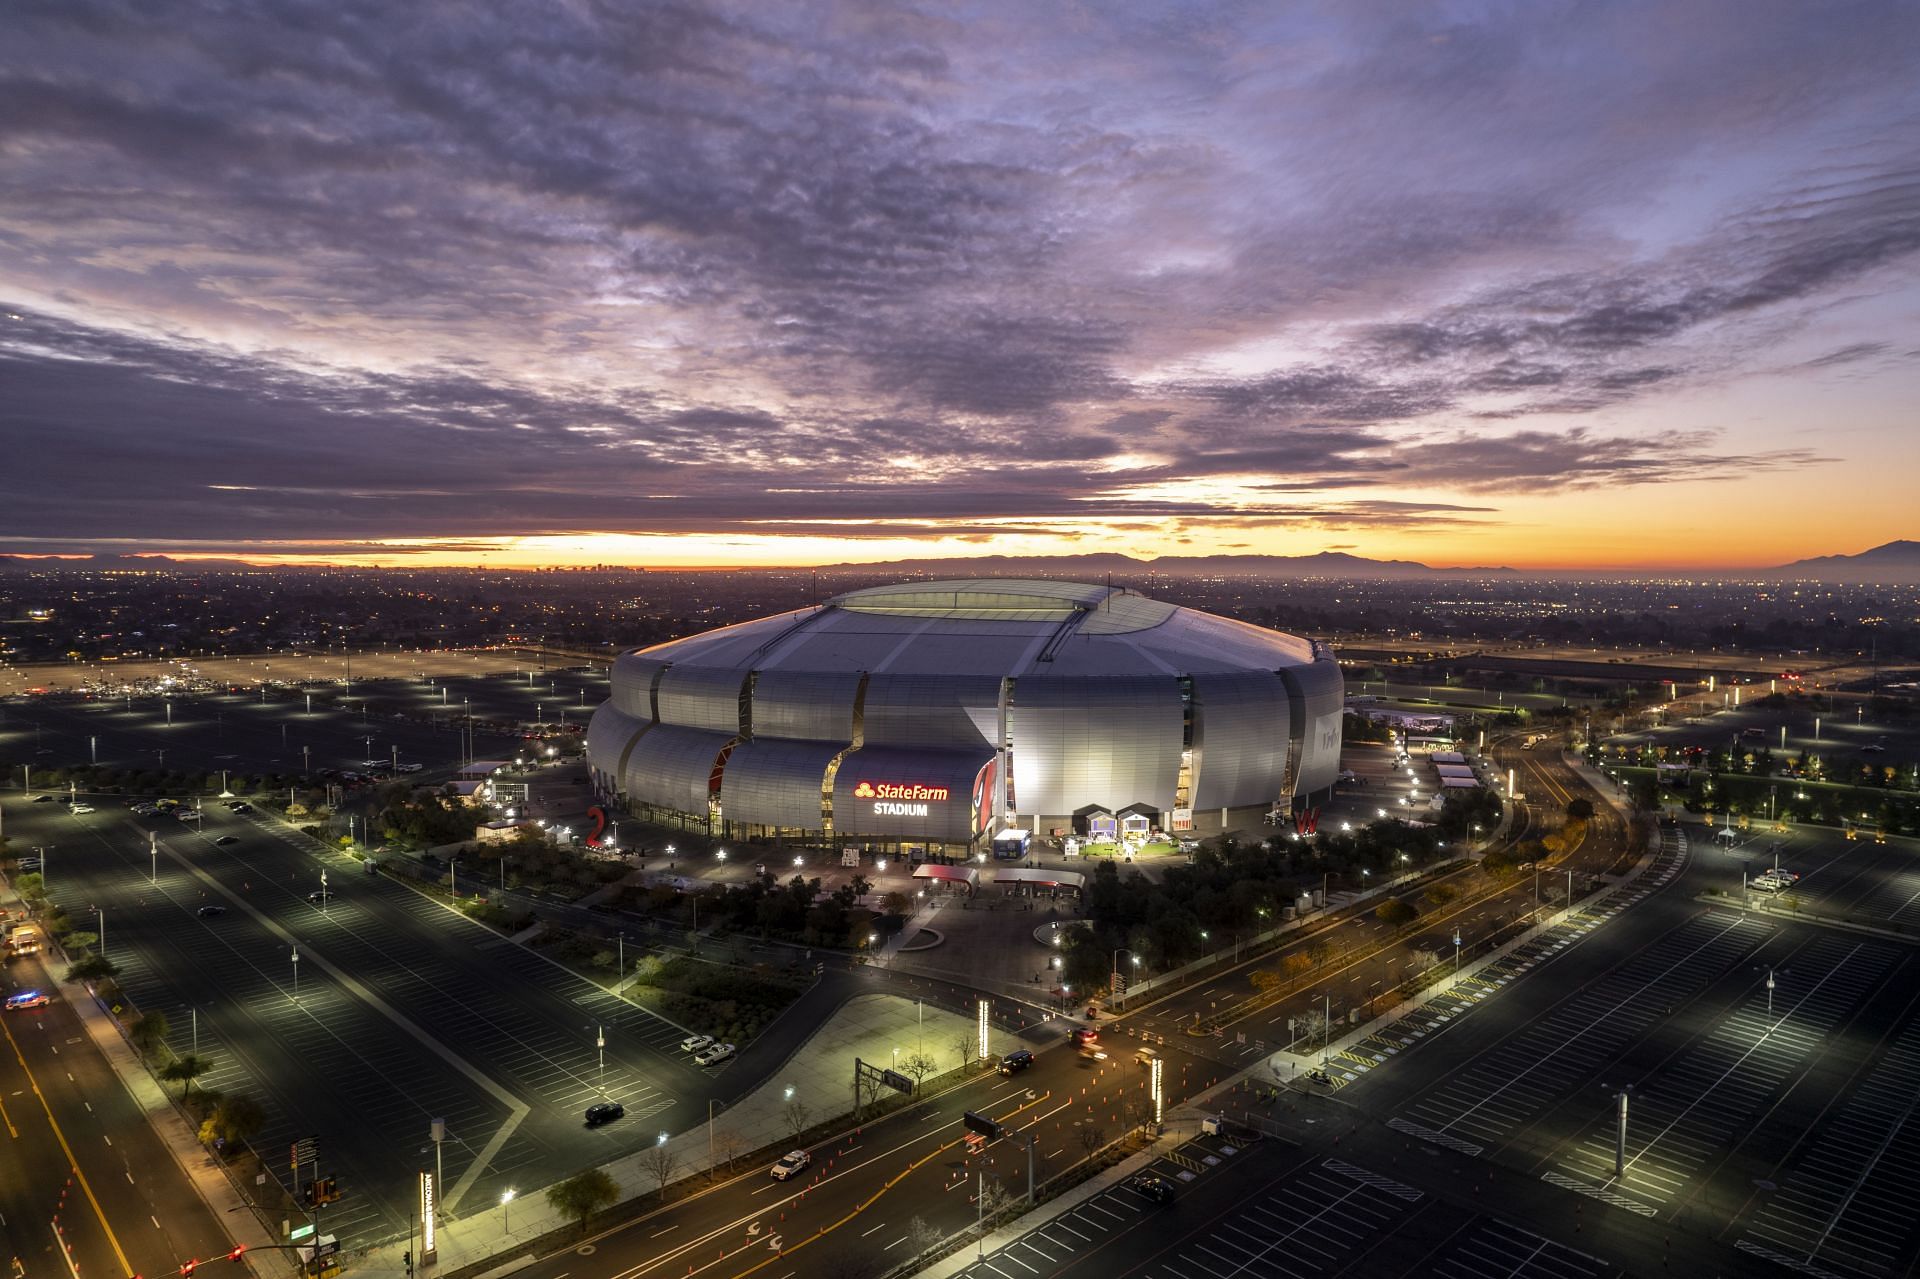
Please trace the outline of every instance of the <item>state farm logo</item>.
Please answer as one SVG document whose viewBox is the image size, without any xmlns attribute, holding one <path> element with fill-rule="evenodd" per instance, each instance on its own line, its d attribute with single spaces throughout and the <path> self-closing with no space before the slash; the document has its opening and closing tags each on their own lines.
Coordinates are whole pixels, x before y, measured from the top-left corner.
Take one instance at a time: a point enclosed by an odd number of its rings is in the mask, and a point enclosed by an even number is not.
<svg viewBox="0 0 1920 1279">
<path fill-rule="evenodd" d="M 864 799 L 917 801 L 921 802 L 946 801 L 949 797 L 949 788 L 945 786 L 930 786 L 918 783 L 873 782 L 862 780 L 857 783 L 853 791 L 853 797 Z"/>
</svg>

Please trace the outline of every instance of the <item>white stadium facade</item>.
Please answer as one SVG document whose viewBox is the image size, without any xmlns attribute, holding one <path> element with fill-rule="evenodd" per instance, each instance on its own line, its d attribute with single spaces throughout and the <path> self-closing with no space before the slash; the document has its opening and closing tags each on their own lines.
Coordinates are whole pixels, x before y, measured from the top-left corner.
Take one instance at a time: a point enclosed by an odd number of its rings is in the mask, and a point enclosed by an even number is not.
<svg viewBox="0 0 1920 1279">
<path fill-rule="evenodd" d="M 1148 825 L 1163 831 L 1238 829 L 1333 785 L 1339 770 L 1344 683 L 1331 651 L 1318 643 L 1144 597 L 1121 588 L 1050 581 L 988 579 L 908 583 L 854 591 L 819 604 L 623 654 L 613 666 L 611 697 L 592 717 L 587 744 L 598 787 L 641 818 L 734 839 L 769 837 L 882 850 L 965 855 L 1013 826 L 1052 836 Z"/>
</svg>

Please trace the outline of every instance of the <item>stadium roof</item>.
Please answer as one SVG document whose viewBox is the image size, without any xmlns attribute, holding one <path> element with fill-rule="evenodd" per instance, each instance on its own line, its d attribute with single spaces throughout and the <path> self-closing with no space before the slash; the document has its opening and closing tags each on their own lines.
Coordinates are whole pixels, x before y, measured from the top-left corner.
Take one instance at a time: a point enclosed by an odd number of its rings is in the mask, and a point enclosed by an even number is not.
<svg viewBox="0 0 1920 1279">
<path fill-rule="evenodd" d="M 1053 581 L 972 579 L 890 585 L 841 594 L 818 606 L 735 625 L 643 650 L 641 656 L 678 665 L 734 670 L 999 676 L 1049 675 L 1065 677 L 1164 676 L 1275 669 L 1311 664 L 1316 656 L 1311 641 L 1134 594 L 1123 588 Z"/>
</svg>

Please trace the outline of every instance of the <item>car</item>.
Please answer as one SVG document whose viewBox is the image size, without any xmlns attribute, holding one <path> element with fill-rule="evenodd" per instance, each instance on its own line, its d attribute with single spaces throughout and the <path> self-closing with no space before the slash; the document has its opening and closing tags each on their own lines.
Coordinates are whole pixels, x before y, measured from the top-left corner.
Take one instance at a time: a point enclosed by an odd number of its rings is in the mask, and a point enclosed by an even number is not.
<svg viewBox="0 0 1920 1279">
<path fill-rule="evenodd" d="M 1092 1027 L 1081 1027 L 1070 1031 L 1070 1042 L 1078 1048 L 1097 1043 L 1100 1037 L 1099 1029 Z"/>
<path fill-rule="evenodd" d="M 252 811 L 252 807 L 250 803 L 245 801 L 237 801 L 229 805 L 230 810 L 237 813 L 243 813 Z"/>
<path fill-rule="evenodd" d="M 49 794 L 43 794 L 33 797 L 32 802 L 37 803 L 48 803 L 55 802 L 56 796 Z"/>
<path fill-rule="evenodd" d="M 1866 745 L 1861 748 L 1862 753 L 1883 753 L 1886 749 L 1883 745 L 1876 743 Z"/>
<path fill-rule="evenodd" d="M 1322 1085 L 1331 1085 L 1332 1081 L 1328 1072 L 1321 1067 L 1313 1067 L 1306 1073 L 1306 1077 L 1309 1082 Z"/>
<path fill-rule="evenodd" d="M 694 1059 L 695 1063 L 703 1067 L 709 1067 L 725 1061 L 735 1055 L 736 1047 L 730 1043 L 723 1043 L 713 1045 L 696 1054 Z"/>
<path fill-rule="evenodd" d="M 330 901 L 332 894 L 327 890 L 316 890 L 307 894 L 307 900 L 311 903 L 324 905 Z"/>
<path fill-rule="evenodd" d="M 1139 1172 L 1128 1178 L 1125 1183 L 1126 1187 L 1158 1203 L 1165 1204 L 1171 1202 L 1175 1196 L 1174 1186 L 1168 1179 L 1157 1174 L 1148 1172 Z"/>
<path fill-rule="evenodd" d="M 1107 1060 L 1108 1054 L 1103 1050 L 1095 1046 L 1088 1045 L 1081 1047 L 1078 1051 L 1078 1058 L 1085 1063 L 1095 1063 Z"/>
<path fill-rule="evenodd" d="M 1010 1076 L 1034 1065 L 1034 1054 L 1028 1050 L 1020 1050 L 1002 1057 L 998 1070 L 1001 1075 Z"/>
<path fill-rule="evenodd" d="M 49 997 L 41 991 L 30 990 L 18 993 L 7 998 L 5 1006 L 7 1010 L 27 1009 L 45 1007 L 50 1003 Z"/>
<path fill-rule="evenodd" d="M 1134 1057 L 1135 1062 L 1150 1069 L 1153 1062 L 1160 1058 L 1157 1050 L 1151 1047 L 1142 1046 L 1135 1050 Z"/>
<path fill-rule="evenodd" d="M 178 821 L 186 823 L 196 823 L 202 819 L 202 815 L 198 810 L 187 808 L 180 808 L 175 811 L 175 816 Z"/>
<path fill-rule="evenodd" d="M 18 870 L 24 873 L 37 872 L 42 869 L 42 858 L 38 856 L 27 856 L 18 858 L 17 865 Z"/>
<path fill-rule="evenodd" d="M 85 814 L 90 814 L 96 811 L 95 807 L 86 803 L 77 803 L 72 806 L 70 811 L 76 815 Z"/>
<path fill-rule="evenodd" d="M 229 846 L 237 844 L 239 841 L 237 837 L 230 835 L 222 835 L 214 839 L 213 843 L 217 846 Z"/>
<path fill-rule="evenodd" d="M 131 810 L 135 815 L 143 817 L 157 816 L 160 810 L 152 804 L 139 803 L 132 806 Z"/>
<path fill-rule="evenodd" d="M 715 1042 L 712 1036 L 701 1034 L 693 1034 L 682 1040 L 679 1047 L 685 1052 L 697 1053 L 709 1047 Z"/>
<path fill-rule="evenodd" d="M 614 1121 L 624 1116 L 624 1105 L 616 1102 L 601 1102 L 588 1107 L 584 1116 L 586 1127 L 597 1127 Z"/>
<path fill-rule="evenodd" d="M 227 907 L 219 905 L 207 905 L 196 909 L 196 916 L 200 918 L 214 918 L 226 914 Z"/>
<path fill-rule="evenodd" d="M 411 762 L 399 765 L 398 770 L 400 773 L 409 774 L 420 772 L 424 768 L 423 764 Z"/>
<path fill-rule="evenodd" d="M 811 1157 L 806 1150 L 796 1150 L 788 1153 L 772 1164 L 769 1170 L 770 1175 L 773 1179 L 783 1181 L 802 1171 L 810 1165 Z"/>
</svg>

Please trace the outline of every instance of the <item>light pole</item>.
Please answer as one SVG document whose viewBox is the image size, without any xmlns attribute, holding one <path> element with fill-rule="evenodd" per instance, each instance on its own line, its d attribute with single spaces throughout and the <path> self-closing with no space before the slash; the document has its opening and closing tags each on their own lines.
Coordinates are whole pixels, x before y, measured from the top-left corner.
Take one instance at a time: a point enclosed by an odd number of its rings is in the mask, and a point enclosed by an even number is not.
<svg viewBox="0 0 1920 1279">
<path fill-rule="evenodd" d="M 1124 989 L 1122 981 L 1123 974 L 1119 964 L 1118 956 L 1122 953 L 1132 954 L 1130 948 L 1123 947 L 1113 950 L 1111 966 L 1113 1002 L 1118 1006 L 1124 1007 Z"/>
<path fill-rule="evenodd" d="M 104 914 L 104 907 L 96 907 L 97 925 L 97 941 L 100 953 L 104 957 L 107 953 L 107 949 L 105 937 Z"/>
<path fill-rule="evenodd" d="M 605 1045 L 604 1026 L 596 1026 L 596 1045 L 598 1060 L 599 1089 L 604 1098 L 605 1093 L 604 1084 L 604 1049 Z"/>
<path fill-rule="evenodd" d="M 500 1201 L 503 1215 L 503 1233 L 510 1236 L 510 1227 L 509 1206 L 516 1195 L 516 1190 L 509 1188 L 502 1192 Z"/>
<path fill-rule="evenodd" d="M 327 914 L 330 895 L 328 887 L 328 871 L 322 867 L 320 874 L 321 887 L 320 898 L 320 903 L 323 915 Z"/>
<path fill-rule="evenodd" d="M 150 845 L 150 885 L 157 885 L 157 833 L 149 831 Z"/>
<path fill-rule="evenodd" d="M 299 1002 L 298 979 L 298 971 L 299 956 L 296 944 L 292 949 L 291 956 L 293 979 L 293 1000 L 297 1006 Z"/>
<path fill-rule="evenodd" d="M 1453 934 L 1452 941 L 1456 951 L 1456 979 L 1459 971 L 1462 941 L 1461 933 L 1457 924 Z"/>
</svg>

